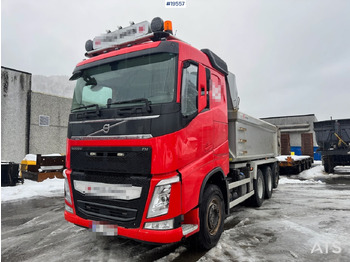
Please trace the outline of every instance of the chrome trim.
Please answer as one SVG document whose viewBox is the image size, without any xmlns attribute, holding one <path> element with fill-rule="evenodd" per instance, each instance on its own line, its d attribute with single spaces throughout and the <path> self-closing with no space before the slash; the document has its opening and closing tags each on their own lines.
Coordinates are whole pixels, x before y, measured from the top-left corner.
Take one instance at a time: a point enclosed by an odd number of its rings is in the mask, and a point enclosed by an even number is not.
<svg viewBox="0 0 350 262">
<path fill-rule="evenodd" d="M 94 182 L 86 181 L 74 180 L 74 186 L 75 190 L 76 190 L 82 194 L 89 196 L 97 196 L 111 199 L 132 200 L 140 198 L 142 190 L 142 187 L 134 186 L 130 184 L 113 184 Z"/>
<path fill-rule="evenodd" d="M 135 134 L 133 135 L 124 135 L 106 136 L 72 136 L 71 139 L 74 140 L 112 140 L 131 139 L 149 139 L 154 137 L 150 134 Z"/>
<path fill-rule="evenodd" d="M 119 122 L 118 122 L 112 125 L 107 124 L 104 125 L 102 129 L 96 131 L 87 135 L 88 136 L 93 136 L 100 133 L 104 133 L 107 134 L 111 128 L 115 127 L 119 125 L 127 122 L 127 120 Z M 108 125 L 108 129 L 109 130 L 105 130 L 107 129 L 106 127 L 105 129 L 106 125 Z"/>
<path fill-rule="evenodd" d="M 122 121 L 130 121 L 139 120 L 150 119 L 154 119 L 160 117 L 160 115 L 153 115 L 149 116 L 145 116 L 133 117 L 123 118 L 105 119 L 90 120 L 76 121 L 70 121 L 69 124 L 77 124 L 94 123 L 103 123 L 107 122 Z"/>
<path fill-rule="evenodd" d="M 180 179 L 179 175 L 176 175 L 176 176 L 166 179 L 159 181 L 157 185 L 155 186 L 169 185 L 180 181 Z"/>
</svg>

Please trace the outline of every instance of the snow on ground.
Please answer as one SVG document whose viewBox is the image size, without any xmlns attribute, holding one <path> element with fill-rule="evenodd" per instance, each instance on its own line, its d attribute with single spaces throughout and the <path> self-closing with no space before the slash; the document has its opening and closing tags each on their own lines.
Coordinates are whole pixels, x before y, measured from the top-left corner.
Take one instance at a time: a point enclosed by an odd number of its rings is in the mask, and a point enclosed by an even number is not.
<svg viewBox="0 0 350 262">
<path fill-rule="evenodd" d="M 1 202 L 13 201 L 32 198 L 45 197 L 63 196 L 64 192 L 64 179 L 53 178 L 55 179 L 47 179 L 41 182 L 38 182 L 29 180 L 25 180 L 23 184 L 18 184 L 13 187 L 1 187 Z"/>
<path fill-rule="evenodd" d="M 324 167 L 321 165 L 317 165 L 312 168 L 304 171 L 297 175 L 289 176 L 281 176 L 280 179 L 279 183 L 282 184 L 295 184 L 320 183 L 325 183 L 321 181 L 324 179 L 319 179 L 328 175 L 328 174 L 324 172 Z"/>
<path fill-rule="evenodd" d="M 244 206 L 235 207 L 231 216 L 225 220 L 225 229 L 217 246 L 207 252 L 193 250 L 181 243 L 155 247 L 126 239 L 109 237 L 99 237 L 86 230 L 66 222 L 63 217 L 63 201 L 52 198 L 43 201 L 37 198 L 53 196 L 63 196 L 64 179 L 49 179 L 39 183 L 25 179 L 24 184 L 13 187 L 2 187 L 2 209 L 4 210 L 2 220 L 2 260 L 11 261 L 79 261 L 116 261 L 115 257 L 120 261 L 155 261 L 159 262 L 180 261 L 216 262 L 235 261 L 239 262 L 256 261 L 349 261 L 350 253 L 350 227 L 348 222 L 349 214 L 349 200 L 350 194 L 349 187 L 350 167 L 337 167 L 334 174 L 326 174 L 320 162 L 316 162 L 312 168 L 304 171 L 298 175 L 288 176 L 281 176 L 280 185 L 274 192 L 272 198 L 264 203 L 261 208 L 248 208 Z M 39 201 L 13 201 L 35 197 Z M 57 242 L 62 247 L 57 250 Z M 334 179 L 338 177 L 344 179 Z"/>
<path fill-rule="evenodd" d="M 316 183 L 321 184 L 325 183 L 330 180 L 340 178 L 344 175 L 345 175 L 350 173 L 350 166 L 341 166 L 335 167 L 334 173 L 327 174 L 324 170 L 324 166 L 323 166 L 321 161 L 315 161 L 312 168 L 302 171 L 300 174 L 288 176 L 281 176 L 280 179 L 279 183 L 282 184 L 305 184 Z"/>
</svg>

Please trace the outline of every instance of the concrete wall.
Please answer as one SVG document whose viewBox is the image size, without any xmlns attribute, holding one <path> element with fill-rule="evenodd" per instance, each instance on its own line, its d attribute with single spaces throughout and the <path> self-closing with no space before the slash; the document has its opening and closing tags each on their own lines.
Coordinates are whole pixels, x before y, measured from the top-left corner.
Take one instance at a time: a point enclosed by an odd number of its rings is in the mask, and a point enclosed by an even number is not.
<svg viewBox="0 0 350 262">
<path fill-rule="evenodd" d="M 26 154 L 44 154 L 57 153 L 66 154 L 66 141 L 68 120 L 72 99 L 39 93 L 31 91 L 32 79 L 32 74 L 9 68 L 3 67 L 1 69 L 1 160 L 12 161 L 18 163 L 22 161 Z M 41 115 L 43 120 L 49 120 L 49 122 L 40 123 L 39 119 Z M 58 84 L 56 88 L 61 88 Z"/>
<path fill-rule="evenodd" d="M 31 154 L 43 154 L 58 153 L 65 154 L 66 150 L 66 144 L 68 120 L 72 99 L 49 95 L 40 93 L 32 92 L 31 99 L 30 135 L 30 142 L 29 146 Z M 49 119 L 49 123 L 45 121 Z M 40 121 L 40 115 L 41 117 L 41 124 Z"/>
<path fill-rule="evenodd" d="M 19 163 L 21 161 L 28 151 L 29 146 L 28 141 L 29 124 L 28 119 L 28 105 L 31 89 L 31 81 L 32 75 L 29 73 L 16 70 L 4 67 L 1 67 L 1 160 L 11 161 Z"/>
</svg>

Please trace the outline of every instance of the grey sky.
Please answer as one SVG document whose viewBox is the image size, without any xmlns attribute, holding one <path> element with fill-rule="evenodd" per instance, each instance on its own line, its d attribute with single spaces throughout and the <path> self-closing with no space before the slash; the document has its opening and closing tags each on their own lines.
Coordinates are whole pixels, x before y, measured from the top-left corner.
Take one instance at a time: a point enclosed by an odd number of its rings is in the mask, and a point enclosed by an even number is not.
<svg viewBox="0 0 350 262">
<path fill-rule="evenodd" d="M 187 9 L 168 9 L 164 7 L 164 0 L 135 1 L 125 0 L 38 0 L 34 1 L 20 0 L 1 0 L 1 65 L 41 75 L 70 75 L 76 64 L 84 59 L 85 41 L 109 29 L 113 31 L 120 25 L 126 27 L 130 21 L 140 22 L 146 20 L 150 21 L 156 16 L 172 20 L 174 30 L 179 38 L 198 48 L 209 48 L 226 61 L 231 72 L 236 74 L 238 88 L 241 99 L 241 110 L 256 117 L 264 117 L 315 113 L 319 121 L 334 118 L 350 118 L 350 0 L 187 0 Z"/>
</svg>

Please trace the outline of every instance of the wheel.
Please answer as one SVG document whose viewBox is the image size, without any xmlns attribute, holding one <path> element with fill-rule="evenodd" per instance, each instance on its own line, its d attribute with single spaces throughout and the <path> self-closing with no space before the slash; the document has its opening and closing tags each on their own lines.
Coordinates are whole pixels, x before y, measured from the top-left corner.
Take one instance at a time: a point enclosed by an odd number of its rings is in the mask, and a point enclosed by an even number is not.
<svg viewBox="0 0 350 262">
<path fill-rule="evenodd" d="M 265 183 L 265 192 L 264 197 L 265 195 L 265 199 L 270 199 L 272 195 L 273 187 L 273 180 L 272 171 L 270 167 L 268 165 L 264 170 L 264 174 L 263 172 Z"/>
<path fill-rule="evenodd" d="M 214 185 L 209 185 L 205 190 L 203 197 L 203 200 L 200 206 L 200 230 L 197 236 L 197 243 L 199 248 L 204 250 L 208 250 L 215 246 L 219 240 L 224 228 L 224 221 L 225 217 L 224 206 L 224 202 L 222 193 L 218 186 Z"/>
<path fill-rule="evenodd" d="M 324 164 L 324 171 L 327 173 L 331 173 L 330 170 L 329 164 L 330 163 L 326 162 Z"/>
<path fill-rule="evenodd" d="M 305 166 L 305 170 L 308 170 L 310 167 L 310 162 L 307 160 L 306 159 Z"/>
<path fill-rule="evenodd" d="M 309 170 L 312 166 L 312 160 L 309 160 L 308 163 L 308 168 Z"/>
<path fill-rule="evenodd" d="M 324 161 L 323 159 L 324 165 L 324 169 L 326 173 L 333 173 L 334 171 L 334 164 L 331 157 L 324 157 Z"/>
<path fill-rule="evenodd" d="M 296 167 L 295 166 L 295 170 L 296 174 L 298 174 L 302 172 L 302 163 L 298 163 Z"/>
<path fill-rule="evenodd" d="M 273 181 L 273 188 L 277 188 L 278 187 L 279 179 L 279 167 L 277 163 L 274 163 L 272 167 Z"/>
<path fill-rule="evenodd" d="M 265 183 L 263 174 L 261 170 L 259 169 L 258 168 L 257 175 L 257 179 L 253 180 L 254 195 L 252 195 L 250 199 L 250 203 L 252 206 L 259 207 L 261 206 L 264 200 L 265 188 Z"/>
</svg>

